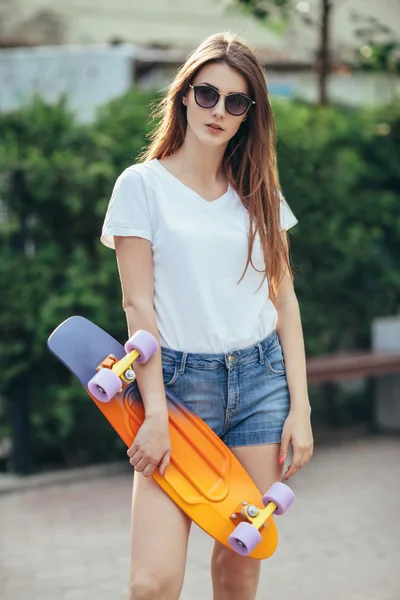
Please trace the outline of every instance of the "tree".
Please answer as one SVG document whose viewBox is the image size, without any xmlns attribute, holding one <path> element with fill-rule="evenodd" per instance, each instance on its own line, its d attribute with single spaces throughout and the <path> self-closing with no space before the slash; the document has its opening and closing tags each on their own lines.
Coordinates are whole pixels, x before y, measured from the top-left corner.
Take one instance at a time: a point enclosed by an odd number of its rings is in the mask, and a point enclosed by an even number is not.
<svg viewBox="0 0 400 600">
<path fill-rule="evenodd" d="M 395 30 L 383 24 L 375 17 L 363 15 L 355 11 L 350 15 L 356 26 L 354 33 L 360 41 L 361 47 L 357 48 L 353 62 L 360 69 L 372 72 L 378 72 L 390 74 L 397 76 L 400 74 L 400 36 Z"/>
<path fill-rule="evenodd" d="M 330 33 L 330 28 L 333 4 L 333 0 L 320 0 L 320 20 L 311 18 L 308 13 L 309 7 L 308 2 L 299 2 L 295 8 L 291 0 L 231 0 L 232 4 L 239 5 L 245 13 L 250 15 L 259 20 L 265 22 L 279 14 L 287 18 L 295 12 L 300 15 L 304 23 L 311 26 L 319 27 L 320 32 L 318 49 L 316 55 L 316 68 L 318 80 L 318 104 L 323 105 L 328 104 L 327 83 L 331 68 Z"/>
</svg>

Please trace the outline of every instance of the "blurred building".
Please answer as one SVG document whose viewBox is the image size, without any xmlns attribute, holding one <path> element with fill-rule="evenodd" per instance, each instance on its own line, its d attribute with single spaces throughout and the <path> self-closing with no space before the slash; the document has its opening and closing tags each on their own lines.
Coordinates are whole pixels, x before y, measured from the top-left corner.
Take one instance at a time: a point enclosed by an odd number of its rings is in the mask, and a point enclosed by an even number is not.
<svg viewBox="0 0 400 600">
<path fill-rule="evenodd" d="M 51 101 L 64 91 L 68 93 L 72 106 L 83 120 L 90 119 L 96 106 L 136 85 L 142 88 L 162 88 L 168 85 L 173 74 L 188 54 L 199 42 L 212 33 L 230 30 L 238 33 L 257 48 L 260 57 L 267 70 L 267 81 L 270 94 L 286 97 L 298 96 L 311 101 L 317 98 L 317 86 L 314 68 L 320 33 L 320 0 L 293 1 L 294 14 L 288 22 L 275 17 L 267 26 L 242 13 L 232 0 L 117 0 L 111 3 L 105 0 L 0 0 L 0 89 L 0 110 L 8 110 L 25 102 L 33 91 L 38 91 Z M 398 91 L 399 81 L 383 75 L 350 72 L 346 64 L 360 51 L 368 51 L 356 32 L 373 26 L 374 21 L 398 34 L 400 30 L 400 0 L 334 0 L 331 31 L 333 73 L 329 83 L 330 98 L 351 104 L 389 102 Z M 355 19 L 357 14 L 364 18 L 358 23 Z"/>
<path fill-rule="evenodd" d="M 109 43 L 115 39 L 140 45 L 179 48 L 189 51 L 204 38 L 215 32 L 231 29 L 239 32 L 268 58 L 285 61 L 313 61 L 319 34 L 321 0 L 292 0 L 295 17 L 285 24 L 274 17 L 268 27 L 245 15 L 238 8 L 234 0 L 146 0 L 115 0 L 111 3 L 107 0 L 70 0 L 66 3 L 59 0 L 0 0 L 0 37 L 12 44 L 23 42 L 36 45 Z M 395 33 L 400 31 L 400 0 L 333 0 L 332 25 L 332 43 L 335 56 L 345 58 L 358 46 L 356 30 L 367 26 L 371 18 L 377 19 L 381 25 L 391 28 Z M 367 17 L 369 21 L 356 22 L 357 15 Z M 311 20 L 316 26 L 306 23 Z"/>
</svg>

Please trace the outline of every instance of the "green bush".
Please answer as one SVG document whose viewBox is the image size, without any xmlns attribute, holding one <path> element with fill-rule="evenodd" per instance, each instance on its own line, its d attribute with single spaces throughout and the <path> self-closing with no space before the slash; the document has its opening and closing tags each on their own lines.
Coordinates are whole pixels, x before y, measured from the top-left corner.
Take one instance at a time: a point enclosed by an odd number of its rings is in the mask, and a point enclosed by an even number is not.
<svg viewBox="0 0 400 600">
<path fill-rule="evenodd" d="M 131 93 L 105 107 L 91 126 L 78 124 L 62 101 L 56 106 L 47 106 L 38 98 L 30 105 L 9 115 L 0 115 L 0 236 L 2 249 L 0 311 L 2 377 L 0 383 L 0 439 L 9 434 L 6 408 L 16 401 L 22 383 L 29 398 L 31 422 L 31 458 L 34 469 L 111 460 L 121 456 L 122 444 L 67 370 L 52 357 L 46 346 L 47 337 L 61 321 L 74 314 L 83 314 L 123 342 L 127 334 L 114 253 L 102 247 L 99 237 L 105 210 L 116 176 L 134 160 L 146 142 L 150 104 L 155 95 Z M 273 101 L 278 131 L 279 170 L 283 190 L 300 223 L 293 230 L 293 261 L 308 354 L 322 353 L 344 348 L 369 347 L 370 322 L 376 316 L 394 314 L 400 304 L 400 174 L 396 162 L 400 144 L 400 111 L 385 109 L 371 111 L 340 108 L 319 109 L 302 103 Z"/>
<path fill-rule="evenodd" d="M 299 224 L 293 231 L 294 237 L 293 258 L 296 275 L 296 288 L 301 305 L 308 354 L 329 352 L 346 348 L 370 348 L 370 324 L 373 317 L 394 314 L 400 305 L 400 173 L 398 167 L 398 159 L 400 144 L 400 111 L 391 111 L 387 108 L 374 111 L 327 108 L 283 103 L 275 107 L 278 130 L 278 152 L 281 181 L 284 192 L 299 219 Z"/>
<path fill-rule="evenodd" d="M 112 186 L 119 171 L 133 161 L 145 138 L 146 115 L 140 113 L 130 127 L 126 116 L 124 126 L 119 103 L 113 103 L 93 127 L 78 125 L 63 103 L 53 107 L 46 106 L 37 98 L 32 105 L 0 118 L 2 137 L 0 148 L 0 194 L 4 215 L 1 231 L 2 259 L 0 266 L 1 281 L 0 310 L 2 377 L 0 383 L 0 393 L 11 409 L 23 392 L 17 382 L 22 381 L 29 397 L 32 429 L 31 458 L 33 466 L 70 465 L 116 458 L 114 448 L 122 445 L 100 413 L 88 402 L 79 385 L 47 350 L 46 343 L 49 334 L 61 321 L 73 314 L 85 315 L 120 339 L 125 337 L 125 321 L 121 305 L 120 287 L 113 253 L 102 247 L 99 241 L 101 226 Z M 120 148 L 121 131 L 125 131 L 125 165 L 119 161 L 115 148 Z M 126 115 L 129 107 L 137 105 L 137 96 L 133 94 L 124 99 Z M 115 118 L 116 132 L 111 126 L 113 112 L 119 116 Z M 3 423 L 7 414 L 3 405 Z M 8 431 L 2 426 L 3 436 Z M 144 133 L 140 136 L 141 125 Z"/>
</svg>

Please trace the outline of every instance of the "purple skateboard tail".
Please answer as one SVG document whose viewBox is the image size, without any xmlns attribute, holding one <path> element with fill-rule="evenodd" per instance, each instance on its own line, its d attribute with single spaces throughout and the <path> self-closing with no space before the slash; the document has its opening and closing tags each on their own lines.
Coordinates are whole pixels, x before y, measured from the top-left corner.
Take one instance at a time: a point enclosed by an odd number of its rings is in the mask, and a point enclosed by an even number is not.
<svg viewBox="0 0 400 600">
<path fill-rule="evenodd" d="M 85 388 L 87 388 L 88 381 L 95 375 L 97 366 L 101 363 L 108 354 L 113 354 L 120 360 L 126 353 L 122 345 L 111 336 L 93 323 L 81 316 L 72 316 L 58 326 L 50 336 L 47 343 L 50 352 L 56 356 L 80 381 Z"/>
</svg>

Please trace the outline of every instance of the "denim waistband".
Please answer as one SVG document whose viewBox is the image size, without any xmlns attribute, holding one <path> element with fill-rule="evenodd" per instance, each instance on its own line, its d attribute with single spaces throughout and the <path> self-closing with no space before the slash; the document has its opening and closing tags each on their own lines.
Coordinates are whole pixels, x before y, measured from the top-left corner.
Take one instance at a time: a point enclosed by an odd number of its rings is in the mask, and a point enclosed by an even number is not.
<svg viewBox="0 0 400 600">
<path fill-rule="evenodd" d="M 229 367 L 240 364 L 246 364 L 258 360 L 260 364 L 264 364 L 264 354 L 276 347 L 279 343 L 279 339 L 276 330 L 273 330 L 266 338 L 248 347 L 239 349 L 233 349 L 226 353 L 201 353 L 185 352 L 163 347 L 161 347 L 162 363 L 171 363 L 180 365 L 180 373 L 184 372 L 185 366 L 190 365 L 197 368 L 212 369 L 220 367 Z"/>
</svg>

